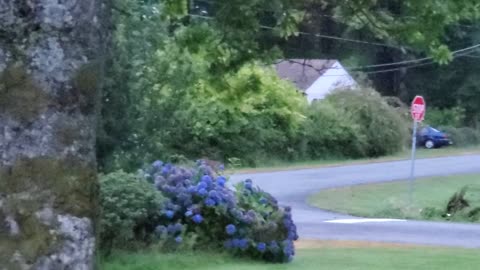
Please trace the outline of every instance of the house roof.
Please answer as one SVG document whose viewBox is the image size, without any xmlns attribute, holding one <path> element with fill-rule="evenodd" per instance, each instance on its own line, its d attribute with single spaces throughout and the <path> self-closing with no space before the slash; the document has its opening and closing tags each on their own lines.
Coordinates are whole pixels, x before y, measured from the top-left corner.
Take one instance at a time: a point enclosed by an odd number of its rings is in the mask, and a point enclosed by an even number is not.
<svg viewBox="0 0 480 270">
<path fill-rule="evenodd" d="M 288 59 L 282 61 L 275 65 L 276 70 L 279 76 L 283 79 L 289 80 L 297 86 L 300 90 L 304 91 L 310 87 L 314 82 L 328 70 L 334 66 L 337 62 L 337 60 L 309 59 Z"/>
</svg>

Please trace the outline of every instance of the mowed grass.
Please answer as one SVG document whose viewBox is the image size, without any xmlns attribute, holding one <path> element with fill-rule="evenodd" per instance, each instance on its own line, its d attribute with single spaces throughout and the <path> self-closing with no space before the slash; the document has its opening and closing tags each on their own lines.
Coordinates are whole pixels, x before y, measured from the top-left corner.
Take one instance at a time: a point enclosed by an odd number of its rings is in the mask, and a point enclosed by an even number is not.
<svg viewBox="0 0 480 270">
<path fill-rule="evenodd" d="M 254 168 L 249 167 L 233 169 L 229 169 L 227 173 L 249 173 L 270 171 L 289 170 L 296 169 L 317 168 L 333 166 L 338 166 L 370 163 L 379 162 L 384 162 L 410 159 L 411 153 L 409 149 L 396 154 L 377 158 L 356 159 L 334 158 L 318 160 L 300 161 L 291 162 L 274 160 L 264 162 L 260 165 Z M 446 147 L 435 149 L 429 149 L 419 148 L 416 155 L 418 159 L 425 158 L 429 158 L 475 154 L 480 154 L 480 146 L 474 146 L 470 147 L 461 148 L 451 147 Z"/>
<path fill-rule="evenodd" d="M 371 184 L 324 190 L 310 197 L 308 203 L 319 208 L 341 213 L 345 213 L 364 217 L 397 218 L 423 219 L 421 210 L 427 207 L 434 207 L 440 209 L 445 209 L 449 198 L 463 187 L 467 185 L 472 192 L 467 193 L 466 198 L 474 205 L 480 205 L 480 174 L 472 174 L 470 175 L 460 175 L 444 177 L 435 177 L 415 180 L 414 184 L 413 201 L 412 205 L 408 205 L 408 198 L 409 184 L 408 180 L 376 184 Z"/>
<path fill-rule="evenodd" d="M 327 247 L 322 248 L 300 249 L 294 261 L 288 264 L 270 264 L 231 257 L 227 255 L 217 255 L 210 253 L 203 253 L 191 254 L 186 253 L 170 254 L 140 253 L 135 254 L 119 253 L 101 263 L 100 269 L 105 270 L 232 270 L 292 270 L 296 269 L 307 270 L 386 270 L 403 270 L 407 269 L 426 270 L 449 270 L 453 269 L 472 270 L 479 270 L 480 260 L 478 250 L 417 247 Z"/>
</svg>

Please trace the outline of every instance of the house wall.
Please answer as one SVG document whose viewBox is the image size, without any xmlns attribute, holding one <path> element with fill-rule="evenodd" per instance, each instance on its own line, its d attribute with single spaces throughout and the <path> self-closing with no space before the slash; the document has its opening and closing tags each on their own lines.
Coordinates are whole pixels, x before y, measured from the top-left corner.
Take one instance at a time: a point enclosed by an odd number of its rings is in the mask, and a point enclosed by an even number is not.
<svg viewBox="0 0 480 270">
<path fill-rule="evenodd" d="M 357 84 L 354 79 L 350 76 L 343 66 L 337 61 L 334 65 L 313 83 L 306 91 L 307 99 L 309 103 L 315 100 L 319 100 L 324 99 L 326 95 L 339 88 L 356 88 Z"/>
</svg>

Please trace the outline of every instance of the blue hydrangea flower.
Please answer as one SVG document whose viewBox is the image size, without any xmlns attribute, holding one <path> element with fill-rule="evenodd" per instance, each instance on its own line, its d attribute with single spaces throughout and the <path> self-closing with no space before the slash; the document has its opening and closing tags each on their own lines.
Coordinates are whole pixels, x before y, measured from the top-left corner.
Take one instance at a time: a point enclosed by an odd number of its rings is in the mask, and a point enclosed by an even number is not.
<svg viewBox="0 0 480 270">
<path fill-rule="evenodd" d="M 189 210 L 185 212 L 185 216 L 188 217 L 192 216 L 193 214 L 194 213 L 190 210 Z"/>
<path fill-rule="evenodd" d="M 209 193 L 208 192 L 205 188 L 201 188 L 198 190 L 198 194 L 201 196 L 205 196 Z"/>
<path fill-rule="evenodd" d="M 225 168 L 224 164 L 220 164 L 218 167 L 218 168 L 220 171 L 224 171 L 225 169 Z"/>
<path fill-rule="evenodd" d="M 257 250 L 262 253 L 266 251 L 266 244 L 262 242 L 261 242 L 257 244 Z"/>
<path fill-rule="evenodd" d="M 244 238 L 242 239 L 240 239 L 238 243 L 238 247 L 243 250 L 247 249 L 248 247 L 248 240 Z"/>
<path fill-rule="evenodd" d="M 205 190 L 208 186 L 206 182 L 202 181 L 198 183 L 197 186 L 198 189 L 205 188 Z"/>
<path fill-rule="evenodd" d="M 211 198 L 207 198 L 205 201 L 205 205 L 209 207 L 211 207 L 215 206 L 216 203 L 215 200 L 214 200 Z"/>
<path fill-rule="evenodd" d="M 240 239 L 234 238 L 232 241 L 232 245 L 234 248 L 238 248 L 240 245 Z"/>
<path fill-rule="evenodd" d="M 202 175 L 201 181 L 206 183 L 208 184 L 212 183 L 212 178 L 208 175 L 204 175 L 203 177 Z"/>
<path fill-rule="evenodd" d="M 226 182 L 226 178 L 222 176 L 219 176 L 216 180 L 217 184 L 220 186 L 224 187 Z"/>
<path fill-rule="evenodd" d="M 253 184 L 251 180 L 250 179 L 246 179 L 248 180 L 245 180 L 244 185 L 245 189 L 250 190 L 254 189 L 253 188 Z"/>
<path fill-rule="evenodd" d="M 170 210 L 168 210 L 165 212 L 165 216 L 166 215 L 168 219 L 172 219 L 174 215 L 174 211 Z"/>
<path fill-rule="evenodd" d="M 271 252 L 272 250 L 272 253 L 274 253 L 278 252 L 279 248 L 279 246 L 277 242 L 276 241 L 272 241 L 271 243 L 270 241 L 269 248 Z"/>
<path fill-rule="evenodd" d="M 157 160 L 153 163 L 153 167 L 155 167 L 157 169 L 163 166 L 163 162 L 161 160 Z"/>
<path fill-rule="evenodd" d="M 197 223 L 198 224 L 202 222 L 203 221 L 203 217 L 199 214 L 197 214 L 192 217 L 193 222 Z"/>
<path fill-rule="evenodd" d="M 164 175 L 168 175 L 169 171 L 170 173 L 170 168 L 166 167 L 163 167 L 162 170 L 162 174 Z"/>
<path fill-rule="evenodd" d="M 175 227 L 175 231 L 177 232 L 181 232 L 183 229 L 183 225 L 179 223 L 177 223 L 173 226 Z"/>
<path fill-rule="evenodd" d="M 161 235 L 167 232 L 167 228 L 165 226 L 161 225 L 160 225 L 155 228 L 155 232 L 157 235 Z"/>
<path fill-rule="evenodd" d="M 266 198 L 262 197 L 262 199 L 261 197 L 259 201 L 260 203 L 261 204 L 267 204 L 268 200 Z"/>
<path fill-rule="evenodd" d="M 230 224 L 226 226 L 225 230 L 228 235 L 231 235 L 235 234 L 236 230 L 236 229 L 235 225 L 231 224 Z"/>
<path fill-rule="evenodd" d="M 175 242 L 179 244 L 182 243 L 183 239 L 181 236 L 177 236 L 175 239 Z"/>
<path fill-rule="evenodd" d="M 167 230 L 169 234 L 173 234 L 176 233 L 176 229 L 174 224 L 171 224 L 167 226 Z"/>
</svg>

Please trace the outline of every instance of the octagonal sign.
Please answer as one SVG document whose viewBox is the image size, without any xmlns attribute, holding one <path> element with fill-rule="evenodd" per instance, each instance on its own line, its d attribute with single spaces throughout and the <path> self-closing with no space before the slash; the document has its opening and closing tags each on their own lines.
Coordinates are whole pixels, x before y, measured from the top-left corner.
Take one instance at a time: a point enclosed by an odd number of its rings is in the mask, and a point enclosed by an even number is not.
<svg viewBox="0 0 480 270">
<path fill-rule="evenodd" d="M 426 106 L 426 104 L 424 98 L 421 96 L 416 96 L 412 102 L 411 109 L 411 114 L 414 121 L 419 122 L 423 121 L 425 116 Z"/>
</svg>

